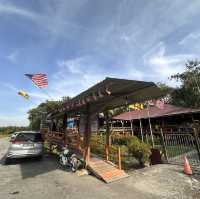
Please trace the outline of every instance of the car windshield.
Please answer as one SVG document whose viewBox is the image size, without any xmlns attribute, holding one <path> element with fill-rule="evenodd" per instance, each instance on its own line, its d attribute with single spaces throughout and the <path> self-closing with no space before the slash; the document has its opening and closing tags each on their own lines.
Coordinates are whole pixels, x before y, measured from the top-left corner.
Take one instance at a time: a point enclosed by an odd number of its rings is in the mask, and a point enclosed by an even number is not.
<svg viewBox="0 0 200 199">
<path fill-rule="evenodd" d="M 42 141 L 42 137 L 40 133 L 19 133 L 15 139 L 17 141 L 28 141 L 37 142 L 41 142 Z"/>
</svg>

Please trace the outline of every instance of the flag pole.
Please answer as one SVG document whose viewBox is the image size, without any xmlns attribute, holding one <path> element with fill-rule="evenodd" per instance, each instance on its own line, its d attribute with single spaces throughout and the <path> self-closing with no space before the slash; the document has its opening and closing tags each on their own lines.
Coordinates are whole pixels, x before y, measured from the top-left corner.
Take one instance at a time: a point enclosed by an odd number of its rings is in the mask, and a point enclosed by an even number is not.
<svg viewBox="0 0 200 199">
<path fill-rule="evenodd" d="M 40 89 L 47 97 L 48 95 L 48 99 L 49 97 L 51 101 L 56 101 L 52 98 L 53 97 L 49 95 L 46 91 L 47 90 L 43 90 L 41 87 Z M 38 88 L 39 88 L 39 87 L 38 86 Z"/>
</svg>

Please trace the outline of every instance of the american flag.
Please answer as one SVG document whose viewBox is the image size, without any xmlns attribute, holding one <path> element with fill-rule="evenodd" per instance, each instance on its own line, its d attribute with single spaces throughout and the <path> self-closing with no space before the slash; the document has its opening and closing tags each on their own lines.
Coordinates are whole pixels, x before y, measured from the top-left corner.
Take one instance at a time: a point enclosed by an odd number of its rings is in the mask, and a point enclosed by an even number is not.
<svg viewBox="0 0 200 199">
<path fill-rule="evenodd" d="M 25 76 L 26 76 L 30 79 L 40 88 L 44 88 L 48 87 L 48 83 L 47 76 L 46 74 L 25 74 Z"/>
</svg>

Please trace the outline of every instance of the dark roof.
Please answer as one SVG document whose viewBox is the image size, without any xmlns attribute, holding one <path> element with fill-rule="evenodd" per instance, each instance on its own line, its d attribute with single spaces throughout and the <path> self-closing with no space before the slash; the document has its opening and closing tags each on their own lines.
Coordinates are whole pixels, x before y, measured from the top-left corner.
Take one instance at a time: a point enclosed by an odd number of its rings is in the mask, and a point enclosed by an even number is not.
<svg viewBox="0 0 200 199">
<path fill-rule="evenodd" d="M 54 111 L 51 115 L 56 115 L 60 113 L 70 112 L 74 112 L 76 111 L 81 112 L 85 112 L 86 104 L 90 104 L 93 112 L 98 112 L 110 109 L 121 106 L 126 104 L 126 102 L 129 104 L 135 102 L 140 102 L 145 100 L 157 98 L 165 94 L 152 82 L 148 82 L 131 80 L 112 78 L 107 78 L 100 82 L 83 92 L 78 95 L 67 102 L 61 105 L 59 109 Z M 80 105 L 80 101 L 84 100 L 86 103 Z M 93 98 L 94 94 L 98 98 L 94 100 Z M 100 97 L 99 92 L 101 95 Z"/>
<path fill-rule="evenodd" d="M 175 106 L 167 104 L 165 104 L 163 109 L 160 109 L 156 107 L 151 107 L 149 108 L 149 112 L 150 118 L 154 118 L 163 117 L 169 116 L 182 114 L 195 113 L 200 112 L 200 109 L 196 109 L 180 107 Z M 123 113 L 114 117 L 113 118 L 113 119 L 124 120 L 130 120 L 147 119 L 148 117 L 148 110 L 147 108 L 142 110 L 137 110 Z"/>
</svg>

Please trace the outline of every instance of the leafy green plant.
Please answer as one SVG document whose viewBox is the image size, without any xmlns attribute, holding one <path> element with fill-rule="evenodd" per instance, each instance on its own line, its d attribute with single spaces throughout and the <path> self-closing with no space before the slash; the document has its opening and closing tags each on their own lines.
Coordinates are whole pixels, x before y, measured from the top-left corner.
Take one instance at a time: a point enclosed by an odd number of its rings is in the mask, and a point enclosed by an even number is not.
<svg viewBox="0 0 200 199">
<path fill-rule="evenodd" d="M 109 160 L 112 161 L 117 164 L 118 162 L 118 149 L 120 146 L 121 152 L 121 156 L 122 166 L 125 167 L 129 165 L 128 167 L 131 168 L 130 166 L 138 162 L 139 162 L 140 166 L 144 166 L 144 162 L 145 164 L 149 159 L 150 153 L 150 149 L 149 145 L 146 144 L 141 142 L 140 139 L 135 136 L 130 136 L 132 137 L 123 137 L 116 139 L 117 141 L 109 147 Z M 105 146 L 105 138 L 97 135 L 92 135 L 91 140 L 91 152 L 101 157 L 105 157 L 105 150 L 104 146 Z"/>
<path fill-rule="evenodd" d="M 150 149 L 150 148 L 147 144 L 143 143 L 135 136 L 134 136 L 130 139 L 129 139 L 128 143 L 127 147 L 128 145 L 128 150 L 130 154 L 138 160 L 141 166 L 142 166 L 149 160 L 150 152 L 151 154 Z"/>
<path fill-rule="evenodd" d="M 91 147 L 91 152 L 100 156 L 103 157 L 105 156 L 105 152 L 104 143 L 105 138 L 103 136 L 99 136 L 94 134 L 91 136 L 91 141 L 90 145 L 91 143 L 90 149 Z"/>
</svg>

